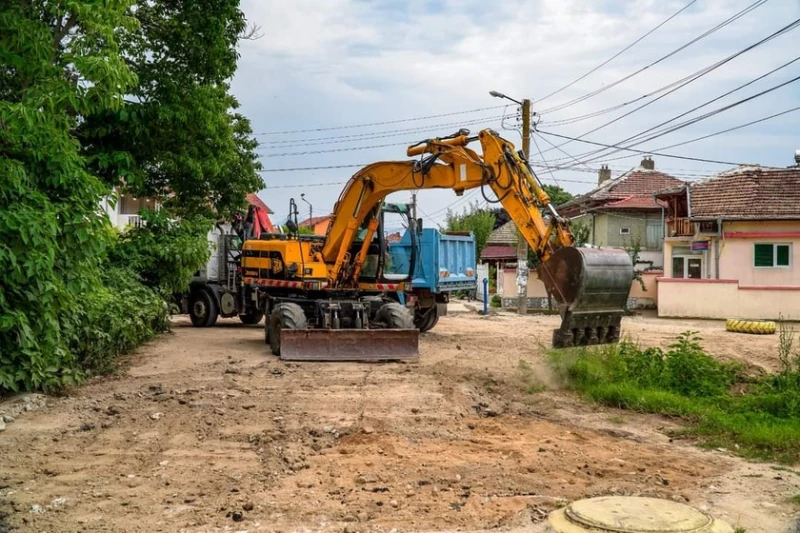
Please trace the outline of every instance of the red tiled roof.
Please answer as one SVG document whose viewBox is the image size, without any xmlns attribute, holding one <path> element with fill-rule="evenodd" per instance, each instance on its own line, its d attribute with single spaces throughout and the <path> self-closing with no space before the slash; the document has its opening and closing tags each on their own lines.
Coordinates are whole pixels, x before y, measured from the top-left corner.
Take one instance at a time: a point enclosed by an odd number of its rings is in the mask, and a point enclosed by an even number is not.
<svg viewBox="0 0 800 533">
<path fill-rule="evenodd" d="M 330 219 L 330 214 L 325 216 L 320 216 L 307 219 L 299 223 L 299 226 L 305 227 L 306 226 L 313 226 L 319 223 Z"/>
<path fill-rule="evenodd" d="M 693 218 L 707 218 L 728 217 L 758 219 L 800 219 L 800 166 L 785 168 L 764 168 L 756 166 L 748 166 L 721 173 L 712 178 L 691 184 L 690 189 L 691 214 Z"/>
<path fill-rule="evenodd" d="M 668 188 L 684 185 L 685 182 L 667 174 L 656 170 L 645 169 L 640 167 L 615 179 L 608 180 L 588 193 L 573 199 L 558 208 L 565 213 L 580 211 L 586 206 L 598 207 L 612 209 L 657 209 L 661 207 L 653 198 L 653 194 Z"/>
<path fill-rule="evenodd" d="M 272 210 L 264 203 L 258 195 L 254 193 L 249 193 L 246 197 L 247 202 L 252 205 L 260 208 L 264 210 L 268 214 L 274 214 Z"/>
<path fill-rule="evenodd" d="M 517 252 L 515 247 L 499 245 L 486 245 L 481 252 L 481 259 L 516 259 L 517 255 Z"/>
</svg>

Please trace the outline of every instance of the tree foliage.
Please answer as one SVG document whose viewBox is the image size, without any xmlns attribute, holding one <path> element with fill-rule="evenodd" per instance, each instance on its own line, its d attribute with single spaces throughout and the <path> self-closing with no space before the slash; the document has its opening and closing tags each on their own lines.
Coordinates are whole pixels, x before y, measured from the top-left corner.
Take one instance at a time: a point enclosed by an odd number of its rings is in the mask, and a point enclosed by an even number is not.
<svg viewBox="0 0 800 533">
<path fill-rule="evenodd" d="M 99 258 L 110 237 L 106 222 L 98 213 L 98 198 L 106 191 L 101 181 L 88 170 L 73 132 L 82 116 L 107 110 L 114 113 L 122 108 L 122 92 L 136 80 L 120 56 L 114 29 L 133 26 L 126 12 L 126 1 L 109 1 L 102 7 L 90 0 L 74 0 L 67 3 L 4 2 L 0 8 L 0 190 L 0 312 L 0 389 L 47 388 L 76 380 L 75 359 L 69 348 L 77 334 L 76 318 L 81 306 L 81 297 L 99 284 Z"/>
<path fill-rule="evenodd" d="M 0 391 L 28 389 L 50 390 L 77 382 L 83 370 L 108 370 L 117 356 L 167 328 L 167 310 L 162 295 L 181 286 L 204 259 L 208 222 L 198 215 L 229 213 L 243 205 L 246 194 L 261 187 L 249 122 L 235 111 L 237 103 L 228 93 L 228 81 L 236 68 L 236 42 L 246 27 L 237 0 L 104 0 L 33 1 L 9 0 L 0 5 L 0 272 Z M 117 236 L 98 205 L 122 177 L 130 191 L 163 196 L 169 213 L 147 216 L 148 229 Z M 180 223 L 168 222 L 167 216 L 182 218 Z"/>
<path fill-rule="evenodd" d="M 481 253 L 490 235 L 495 227 L 495 215 L 484 209 L 480 208 L 478 201 L 464 208 L 461 214 L 455 214 L 448 209 L 446 217 L 446 228 L 450 231 L 468 231 L 472 232 L 475 238 L 476 246 L 476 260 L 480 258 Z"/>
<path fill-rule="evenodd" d="M 244 207 L 246 194 L 263 188 L 263 181 L 256 171 L 261 168 L 254 150 L 257 146 L 249 121 L 235 110 L 240 106 L 229 90 L 229 80 L 235 72 L 238 57 L 235 46 L 246 27 L 244 15 L 238 8 L 239 0 L 159 0 L 137 2 L 133 15 L 139 24 L 119 31 L 125 58 L 140 82 L 128 93 L 126 106 L 120 110 L 94 114 L 87 119 L 80 131 L 94 168 L 110 185 L 116 185 L 119 176 L 124 176 L 128 189 L 142 196 L 160 197 L 168 208 L 184 216 L 227 216 Z"/>
</svg>

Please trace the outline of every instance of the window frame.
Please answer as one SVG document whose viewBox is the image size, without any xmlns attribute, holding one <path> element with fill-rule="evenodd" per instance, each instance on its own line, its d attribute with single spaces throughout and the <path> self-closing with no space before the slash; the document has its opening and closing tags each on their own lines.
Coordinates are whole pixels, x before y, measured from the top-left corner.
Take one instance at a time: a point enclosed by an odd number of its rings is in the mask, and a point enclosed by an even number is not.
<svg viewBox="0 0 800 533">
<path fill-rule="evenodd" d="M 752 264 L 755 269 L 792 269 L 792 243 L 788 242 L 753 242 L 753 255 Z M 767 245 L 772 246 L 772 264 L 768 266 L 762 266 L 756 265 L 756 245 Z M 778 246 L 784 246 L 788 248 L 788 264 L 784 265 L 778 265 Z"/>
<path fill-rule="evenodd" d="M 703 256 L 699 254 L 690 255 L 682 254 L 681 255 L 672 255 L 673 266 L 671 274 L 671 278 L 676 279 L 708 279 L 705 276 L 705 261 Z M 699 260 L 700 264 L 700 278 L 692 278 L 688 276 L 689 270 L 689 260 L 693 259 Z M 676 277 L 674 269 L 674 259 L 680 259 L 683 263 L 683 277 Z"/>
<path fill-rule="evenodd" d="M 621 235 L 629 235 L 633 232 L 631 232 L 631 227 L 622 227 L 622 225 L 619 229 L 620 236 Z M 628 231 L 623 231 L 623 230 L 627 230 Z"/>
</svg>

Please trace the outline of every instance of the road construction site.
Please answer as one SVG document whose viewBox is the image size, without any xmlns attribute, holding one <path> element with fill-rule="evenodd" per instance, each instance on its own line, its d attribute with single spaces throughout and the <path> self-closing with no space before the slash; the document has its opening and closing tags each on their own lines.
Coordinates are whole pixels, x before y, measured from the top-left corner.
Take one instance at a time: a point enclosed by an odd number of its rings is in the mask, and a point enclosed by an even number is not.
<svg viewBox="0 0 800 533">
<path fill-rule="evenodd" d="M 100 378 L 62 397 L 22 396 L 0 403 L 0 412 L 13 419 L 0 436 L 0 531 L 182 531 L 419 531 L 544 530 L 547 513 L 575 499 L 608 494 L 654 496 L 688 503 L 749 532 L 787 532 L 799 518 L 788 498 L 800 491 L 800 472 L 772 465 L 745 461 L 724 449 L 703 450 L 690 440 L 669 437 L 679 423 L 664 417 L 614 410 L 581 401 L 550 373 L 546 357 L 548 338 L 560 317 L 505 314 L 483 316 L 456 302 L 434 330 L 420 337 L 420 363 L 291 363 L 278 360 L 264 344 L 263 328 L 222 319 L 215 328 L 192 328 L 187 317 L 174 318 L 173 330 L 129 356 L 116 376 Z M 775 335 L 742 337 L 725 331 L 723 322 L 668 320 L 633 315 L 623 320 L 623 333 L 649 346 L 666 346 L 680 331 L 697 330 L 716 354 L 771 371 L 778 366 Z"/>
</svg>

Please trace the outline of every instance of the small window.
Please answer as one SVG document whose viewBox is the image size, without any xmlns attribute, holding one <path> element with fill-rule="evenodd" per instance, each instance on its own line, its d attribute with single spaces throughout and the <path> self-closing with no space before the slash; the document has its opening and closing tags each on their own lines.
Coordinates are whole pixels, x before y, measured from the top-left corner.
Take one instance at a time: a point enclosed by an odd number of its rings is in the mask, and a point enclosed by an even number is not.
<svg viewBox="0 0 800 533">
<path fill-rule="evenodd" d="M 791 248 L 791 244 L 759 244 L 754 244 L 754 266 L 766 268 L 773 267 L 790 267 Z"/>
<path fill-rule="evenodd" d="M 620 227 L 620 234 L 623 235 L 629 235 L 631 232 L 631 228 L 629 227 Z"/>
</svg>

